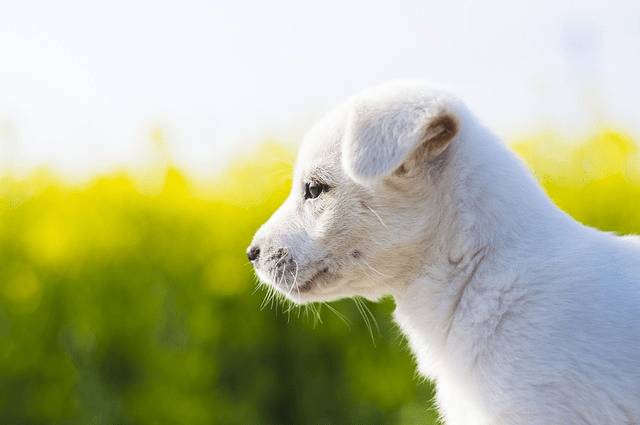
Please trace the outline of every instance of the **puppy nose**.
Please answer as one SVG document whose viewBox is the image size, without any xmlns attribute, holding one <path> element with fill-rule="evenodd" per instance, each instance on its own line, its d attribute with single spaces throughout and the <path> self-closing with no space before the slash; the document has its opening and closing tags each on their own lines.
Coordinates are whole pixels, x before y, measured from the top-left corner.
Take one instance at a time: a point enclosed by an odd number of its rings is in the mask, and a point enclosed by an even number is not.
<svg viewBox="0 0 640 425">
<path fill-rule="evenodd" d="M 247 258 L 252 262 L 258 259 L 260 254 L 260 248 L 256 245 L 249 247 L 249 248 L 247 252 Z"/>
</svg>

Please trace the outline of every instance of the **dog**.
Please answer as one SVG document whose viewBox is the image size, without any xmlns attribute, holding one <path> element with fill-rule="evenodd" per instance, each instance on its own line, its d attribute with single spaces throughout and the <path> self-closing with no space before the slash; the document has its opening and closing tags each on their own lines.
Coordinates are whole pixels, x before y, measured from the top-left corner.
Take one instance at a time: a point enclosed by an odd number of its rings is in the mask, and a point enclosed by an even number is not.
<svg viewBox="0 0 640 425">
<path fill-rule="evenodd" d="M 358 93 L 321 119 L 304 137 L 295 167 L 291 194 L 256 234 L 246 254 L 260 279 L 294 302 L 301 304 L 361 296 L 373 301 L 389 295 L 396 301 L 395 320 L 408 340 L 420 373 L 436 382 L 436 400 L 442 418 L 447 425 L 624 425 L 640 424 L 640 244 L 635 237 L 619 237 L 592 229 L 575 221 L 553 204 L 521 161 L 452 94 L 419 81 L 396 81 Z"/>
</svg>

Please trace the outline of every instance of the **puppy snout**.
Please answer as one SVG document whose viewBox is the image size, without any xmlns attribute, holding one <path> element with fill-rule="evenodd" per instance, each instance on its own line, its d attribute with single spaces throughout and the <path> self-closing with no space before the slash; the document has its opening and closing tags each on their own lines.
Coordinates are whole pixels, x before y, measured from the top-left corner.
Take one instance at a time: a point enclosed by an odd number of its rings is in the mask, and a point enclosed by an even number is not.
<svg viewBox="0 0 640 425">
<path fill-rule="evenodd" d="M 248 260 L 252 262 L 258 260 L 258 259 L 260 255 L 260 250 L 259 246 L 255 245 L 253 245 L 248 248 L 247 252 L 247 256 Z"/>
</svg>

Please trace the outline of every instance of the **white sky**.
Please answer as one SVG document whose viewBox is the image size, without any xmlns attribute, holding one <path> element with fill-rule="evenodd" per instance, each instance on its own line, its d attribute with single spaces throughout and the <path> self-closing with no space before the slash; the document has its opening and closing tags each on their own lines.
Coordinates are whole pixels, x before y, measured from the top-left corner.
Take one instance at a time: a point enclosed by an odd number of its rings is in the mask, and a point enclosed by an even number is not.
<svg viewBox="0 0 640 425">
<path fill-rule="evenodd" d="M 178 162 L 196 172 L 208 174 L 269 136 L 296 143 L 305 128 L 325 110 L 361 88 L 397 77 L 417 77 L 444 83 L 466 98 L 478 115 L 503 136 L 511 137 L 542 129 L 558 129 L 569 134 L 585 133 L 605 122 L 640 135 L 640 79 L 640 2 L 636 0 L 531 1 L 529 5 L 514 1 L 432 1 L 404 0 L 384 3 L 373 1 L 194 1 L 0 0 L 0 167 L 29 167 L 39 164 L 53 165 L 69 174 L 85 174 L 122 164 L 133 167 L 149 158 L 148 132 L 156 126 L 166 129 L 170 150 Z"/>
</svg>

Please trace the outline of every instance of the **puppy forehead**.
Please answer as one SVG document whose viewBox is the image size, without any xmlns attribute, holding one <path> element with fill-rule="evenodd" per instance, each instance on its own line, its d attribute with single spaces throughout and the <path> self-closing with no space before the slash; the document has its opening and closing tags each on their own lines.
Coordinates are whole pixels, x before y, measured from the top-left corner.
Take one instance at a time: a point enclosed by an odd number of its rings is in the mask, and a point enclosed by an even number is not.
<svg viewBox="0 0 640 425">
<path fill-rule="evenodd" d="M 310 175 L 318 172 L 333 173 L 339 169 L 340 165 L 341 146 L 348 113 L 347 105 L 343 105 L 331 111 L 315 124 L 305 135 L 299 151 L 296 163 L 296 176 L 302 178 L 306 178 Z"/>
</svg>

